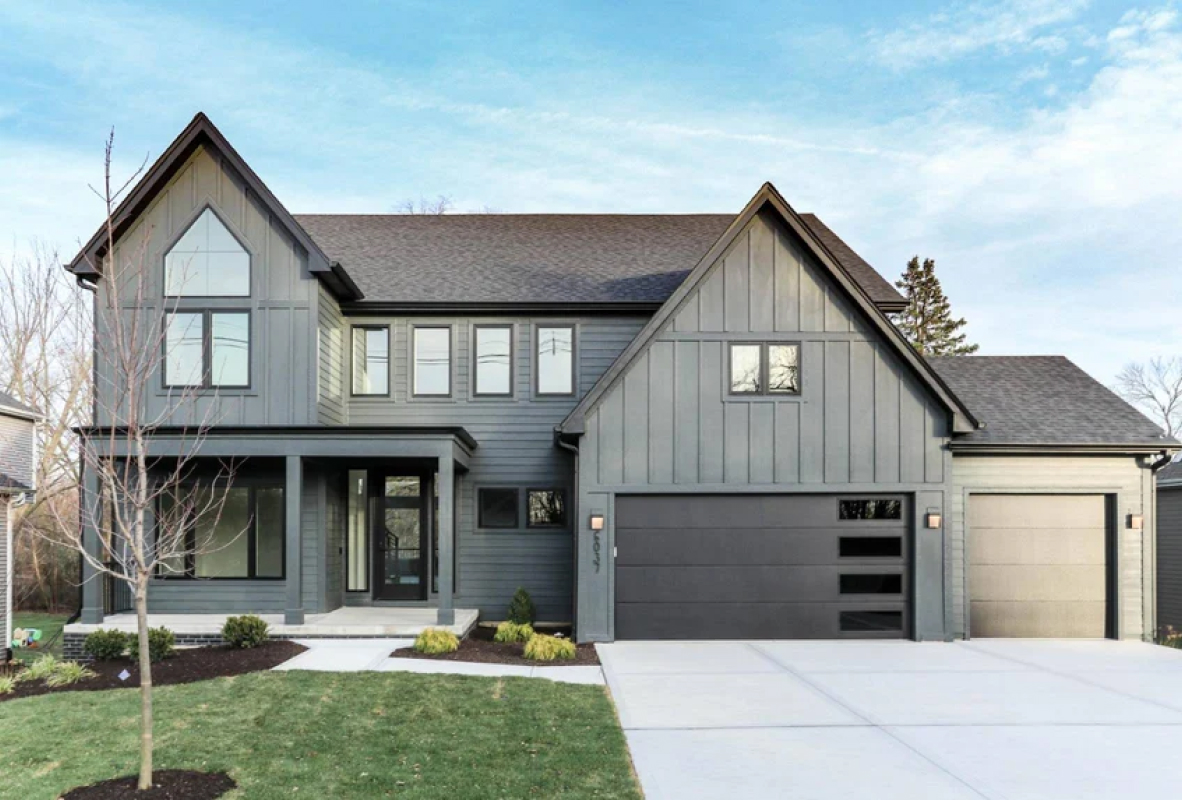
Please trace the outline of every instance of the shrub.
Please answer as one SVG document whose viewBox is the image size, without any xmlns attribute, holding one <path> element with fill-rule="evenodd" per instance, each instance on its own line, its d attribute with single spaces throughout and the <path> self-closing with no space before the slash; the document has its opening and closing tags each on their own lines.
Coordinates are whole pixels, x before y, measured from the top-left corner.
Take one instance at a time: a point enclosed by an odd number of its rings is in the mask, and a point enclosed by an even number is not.
<svg viewBox="0 0 1182 800">
<path fill-rule="evenodd" d="M 173 656 L 175 652 L 175 636 L 167 627 L 150 628 L 148 632 L 149 646 L 149 658 L 151 662 L 157 662 Z"/>
<path fill-rule="evenodd" d="M 258 616 L 250 615 L 228 617 L 222 629 L 222 635 L 228 644 L 236 648 L 253 648 L 265 642 L 268 636 L 268 624 Z"/>
<path fill-rule="evenodd" d="M 54 670 L 45 680 L 47 686 L 56 688 L 70 685 L 87 678 L 95 677 L 95 673 L 81 664 L 70 661 L 61 661 L 56 664 Z"/>
<path fill-rule="evenodd" d="M 533 628 L 528 624 L 520 624 L 509 621 L 499 623 L 494 636 L 494 641 L 504 643 L 528 642 L 535 634 Z"/>
<path fill-rule="evenodd" d="M 524 657 L 531 660 L 541 661 L 572 660 L 576 657 L 576 646 L 572 641 L 542 634 L 535 634 L 526 644 L 524 650 Z"/>
<path fill-rule="evenodd" d="M 1167 625 L 1159 629 L 1155 638 L 1157 643 L 1165 646 L 1182 649 L 1182 631 L 1176 629 L 1172 626 Z"/>
<path fill-rule="evenodd" d="M 426 654 L 441 654 L 455 652 L 459 646 L 459 641 L 456 635 L 446 630 L 428 628 L 421 632 L 415 640 L 414 649 L 418 652 Z"/>
<path fill-rule="evenodd" d="M 13 676 L 0 676 L 0 695 L 5 695 L 14 692 L 17 684 L 17 679 Z"/>
<path fill-rule="evenodd" d="M 122 631 L 101 629 L 88 634 L 83 645 L 83 652 L 98 660 L 114 660 L 123 655 L 132 641 L 132 636 Z"/>
<path fill-rule="evenodd" d="M 523 587 L 516 590 L 509 607 L 507 617 L 508 621 L 515 623 L 532 625 L 536 619 L 536 608 L 528 592 Z"/>
<path fill-rule="evenodd" d="M 21 682 L 41 680 L 45 680 L 51 676 L 56 668 L 58 663 L 57 659 L 49 653 L 40 657 L 25 669 L 18 673 L 17 678 Z"/>
</svg>

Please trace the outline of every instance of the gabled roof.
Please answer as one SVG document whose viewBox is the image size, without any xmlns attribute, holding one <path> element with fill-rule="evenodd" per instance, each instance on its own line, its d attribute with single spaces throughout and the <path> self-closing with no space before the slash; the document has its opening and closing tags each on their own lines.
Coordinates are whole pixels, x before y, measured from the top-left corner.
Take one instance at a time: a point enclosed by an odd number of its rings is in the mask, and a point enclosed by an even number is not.
<svg viewBox="0 0 1182 800">
<path fill-rule="evenodd" d="M 975 430 L 979 425 L 973 415 L 889 321 L 863 288 L 771 184 L 766 182 L 737 217 L 733 219 L 726 230 L 633 340 L 558 427 L 560 433 L 583 434 L 585 415 L 646 348 L 653 338 L 665 327 L 684 299 L 697 289 L 719 257 L 726 251 L 756 215 L 766 208 L 794 232 L 892 347 L 905 365 L 932 393 L 951 415 L 953 431 L 960 432 Z"/>
<path fill-rule="evenodd" d="M 986 426 L 956 440 L 953 447 L 1051 447 L 1142 450 L 1150 452 L 1177 448 L 1177 441 L 1165 437 L 1159 427 L 1064 356 L 952 356 L 927 359 L 954 392 Z"/>
<path fill-rule="evenodd" d="M 28 405 L 19 401 L 12 395 L 4 392 L 0 392 L 0 414 L 6 414 L 10 416 L 17 416 L 35 421 L 43 419 L 45 415 Z"/>
<path fill-rule="evenodd" d="M 655 306 L 665 301 L 734 220 L 734 214 L 649 215 L 583 214 L 332 215 L 312 214 L 295 217 L 330 257 L 344 263 L 365 295 L 365 305 L 461 307 L 476 303 L 639 304 Z M 907 303 L 894 288 L 815 216 L 806 214 L 800 217 L 877 306 L 888 311 L 901 310 Z"/>
<path fill-rule="evenodd" d="M 1171 461 L 1157 473 L 1158 486 L 1182 486 L 1182 454 L 1177 454 Z"/>
<path fill-rule="evenodd" d="M 309 254 L 309 269 L 320 278 L 340 300 L 356 300 L 363 297 L 339 263 L 333 262 L 271 192 L 205 114 L 199 112 L 120 202 L 113 215 L 115 239 L 119 238 L 147 207 L 199 146 L 211 147 L 220 153 L 232 169 L 236 171 L 251 191 Z M 96 278 L 107 244 L 107 230 L 104 222 L 74 259 L 67 265 L 67 269 L 80 277 Z"/>
</svg>

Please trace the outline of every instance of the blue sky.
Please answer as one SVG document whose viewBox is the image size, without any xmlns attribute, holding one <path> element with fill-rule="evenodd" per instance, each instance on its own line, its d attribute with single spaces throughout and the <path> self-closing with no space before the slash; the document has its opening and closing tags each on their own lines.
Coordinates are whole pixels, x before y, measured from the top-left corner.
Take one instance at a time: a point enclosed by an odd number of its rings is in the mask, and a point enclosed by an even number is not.
<svg viewBox="0 0 1182 800">
<path fill-rule="evenodd" d="M 388 212 L 409 197 L 449 195 L 459 210 L 606 212 L 736 212 L 767 179 L 800 211 L 815 211 L 892 280 L 912 254 L 934 257 L 950 297 L 985 354 L 1063 353 L 1107 383 L 1123 363 L 1182 350 L 1182 8 L 1176 2 L 1118 3 L 1081 0 L 1013 0 L 1009 2 L 675 3 L 320 3 L 52 4 L 0 1 L 0 259 L 45 241 L 66 255 L 99 224 L 102 208 L 86 186 L 101 179 L 103 137 L 115 126 L 119 170 L 156 156 L 199 109 L 207 112 L 286 205 L 294 212 Z"/>
</svg>

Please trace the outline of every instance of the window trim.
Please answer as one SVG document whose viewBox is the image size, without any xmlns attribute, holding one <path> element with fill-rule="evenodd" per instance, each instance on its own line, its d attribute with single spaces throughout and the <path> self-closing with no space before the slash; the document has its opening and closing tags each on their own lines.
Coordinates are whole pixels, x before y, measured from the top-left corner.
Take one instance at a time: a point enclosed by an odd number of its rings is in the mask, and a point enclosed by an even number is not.
<svg viewBox="0 0 1182 800">
<path fill-rule="evenodd" d="M 251 391 L 253 387 L 253 347 L 254 335 L 252 310 L 245 308 L 204 307 L 196 308 L 179 307 L 166 311 L 163 318 L 164 329 L 161 338 L 161 374 L 162 388 L 167 391 L 174 390 L 232 390 L 237 392 Z M 247 357 L 247 382 L 243 384 L 215 384 L 212 379 L 213 361 L 213 332 L 212 327 L 213 315 L 230 314 L 245 315 L 247 319 L 248 348 Z M 172 318 L 179 314 L 196 314 L 202 317 L 202 382 L 194 384 L 170 384 L 168 373 L 168 326 Z"/>
<path fill-rule="evenodd" d="M 253 249 L 249 246 L 245 236 L 210 201 L 206 201 L 188 218 L 162 250 L 161 260 L 162 278 L 161 288 L 162 296 L 168 300 L 204 300 L 248 299 L 254 296 L 253 268 L 255 257 Z M 167 258 L 173 249 L 207 209 L 213 213 L 248 255 L 247 274 L 247 284 L 248 290 L 246 294 L 220 295 L 208 295 L 186 294 L 174 295 L 168 293 L 168 281 Z"/>
<path fill-rule="evenodd" d="M 493 485 L 477 486 L 475 491 L 476 499 L 476 530 L 503 532 L 508 531 L 517 531 L 521 529 L 521 489 L 517 486 Z M 514 493 L 514 512 L 515 518 L 512 525 L 490 525 L 485 523 L 481 496 L 484 491 L 495 491 L 510 492 Z"/>
<path fill-rule="evenodd" d="M 426 324 L 411 324 L 410 329 L 409 343 L 410 379 L 409 391 L 412 398 L 418 400 L 444 400 L 453 398 L 455 390 L 454 385 L 455 350 L 453 325 L 446 323 L 428 323 Z M 437 393 L 423 394 L 418 392 L 416 387 L 417 375 L 417 359 L 416 355 L 417 331 L 427 329 L 442 329 L 448 332 L 447 340 L 448 344 L 448 391 L 444 393 Z"/>
<path fill-rule="evenodd" d="M 394 350 L 393 331 L 391 324 L 358 324 L 350 325 L 349 360 L 349 375 L 350 397 L 360 398 L 371 397 L 390 397 L 393 385 Z M 387 348 L 387 386 L 385 392 L 357 392 L 355 376 L 356 364 L 355 349 L 355 330 L 386 330 Z"/>
<path fill-rule="evenodd" d="M 733 398 L 797 399 L 803 397 L 804 377 L 804 350 L 799 340 L 746 340 L 738 339 L 727 342 L 727 359 L 724 377 L 727 396 Z M 796 391 L 770 390 L 770 348 L 773 346 L 795 347 L 797 354 L 797 387 Z M 738 391 L 734 389 L 733 375 L 734 351 L 736 347 L 759 347 L 759 372 L 760 388 L 755 391 Z"/>
<path fill-rule="evenodd" d="M 525 527 L 529 530 L 544 530 L 548 531 L 559 530 L 566 530 L 569 526 L 570 517 L 568 499 L 568 492 L 566 486 L 558 486 L 544 487 L 532 486 L 526 488 L 524 493 L 525 511 Z M 536 524 L 530 520 L 529 505 L 529 495 L 533 492 L 557 492 L 562 498 L 564 519 L 560 523 Z"/>
<path fill-rule="evenodd" d="M 578 392 L 578 324 L 573 322 L 537 322 L 533 324 L 532 362 L 532 386 L 535 398 L 567 398 L 576 396 Z M 565 328 L 571 330 L 571 359 L 570 392 L 543 392 L 540 388 L 540 367 L 539 348 L 541 344 L 540 330 L 553 328 Z"/>
<path fill-rule="evenodd" d="M 472 326 L 471 373 L 472 397 L 477 398 L 502 399 L 510 399 L 514 397 L 517 358 L 515 353 L 516 335 L 516 325 L 512 323 L 477 323 Z M 494 330 L 492 329 L 509 330 L 509 387 L 507 392 L 485 392 L 480 390 L 478 376 L 479 334 L 481 330 Z"/>
<path fill-rule="evenodd" d="M 195 520 L 190 522 L 185 533 L 185 547 L 188 552 L 183 556 L 185 564 L 183 573 L 162 571 L 162 564 L 158 563 L 151 579 L 163 581 L 192 581 L 199 582 L 222 581 L 252 581 L 273 582 L 286 580 L 287 555 L 286 517 L 287 513 L 286 489 L 280 481 L 246 485 L 227 485 L 220 488 L 222 492 L 241 488 L 248 492 L 248 505 L 252 520 L 244 535 L 247 539 L 247 575 L 230 577 L 200 577 L 195 574 L 196 553 L 192 552 L 196 543 Z M 280 554 L 281 574 L 277 576 L 257 576 L 257 529 L 258 525 L 257 492 L 261 489 L 279 489 L 284 494 L 279 523 L 283 534 L 280 538 Z M 154 532 L 159 523 L 161 496 L 155 503 L 153 527 Z M 185 483 L 178 488 L 190 491 L 197 488 L 202 488 L 200 484 Z"/>
</svg>

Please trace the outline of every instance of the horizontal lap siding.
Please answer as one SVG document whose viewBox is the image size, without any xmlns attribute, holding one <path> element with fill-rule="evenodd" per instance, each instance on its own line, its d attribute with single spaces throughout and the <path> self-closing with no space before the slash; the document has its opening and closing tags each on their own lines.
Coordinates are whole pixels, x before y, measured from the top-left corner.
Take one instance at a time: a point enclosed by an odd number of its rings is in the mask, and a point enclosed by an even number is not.
<svg viewBox="0 0 1182 800">
<path fill-rule="evenodd" d="M 1117 494 L 1118 572 L 1117 576 L 1119 599 L 1117 621 L 1120 638 L 1139 639 L 1151 628 L 1151 612 L 1145 608 L 1148 595 L 1143 595 L 1152 555 L 1143 544 L 1143 538 L 1151 536 L 1154 528 L 1151 473 L 1130 457 L 992 456 L 955 455 L 953 459 L 946 552 L 949 584 L 952 588 L 950 625 L 955 636 L 966 634 L 966 509 L 965 492 L 1024 492 L 1043 491 L 1050 494 L 1064 491 L 1103 494 L 1113 491 Z M 1127 514 L 1145 514 L 1144 531 L 1129 530 L 1126 524 Z"/>
<path fill-rule="evenodd" d="M 1157 498 L 1158 518 L 1157 547 L 1158 624 L 1182 628 L 1182 486 L 1158 489 Z"/>
<path fill-rule="evenodd" d="M 318 325 L 317 404 L 318 420 L 321 424 L 338 425 L 347 422 L 345 396 L 349 389 L 344 383 L 344 355 L 351 346 L 345 339 L 347 326 L 336 302 L 322 285 L 318 293 Z"/>
<path fill-rule="evenodd" d="M 456 425 L 464 427 L 478 443 L 471 460 L 471 469 L 457 482 L 457 605 L 479 608 L 486 618 L 502 618 L 514 591 L 521 586 L 532 594 L 542 619 L 571 620 L 573 554 L 570 531 L 476 531 L 476 491 L 479 486 L 566 487 L 571 503 L 575 492 L 572 454 L 555 446 L 553 430 L 641 328 L 646 319 L 639 317 L 461 319 L 453 318 L 366 318 L 355 323 L 391 325 L 393 336 L 392 396 L 388 398 L 350 398 L 348 416 L 351 425 Z M 533 337 L 536 324 L 549 322 L 577 324 L 578 388 L 574 398 L 533 398 Z M 472 324 L 514 324 L 514 398 L 509 400 L 473 398 L 471 382 Z M 429 400 L 410 397 L 411 327 L 415 324 L 449 324 L 453 326 L 452 399 Z"/>
</svg>

